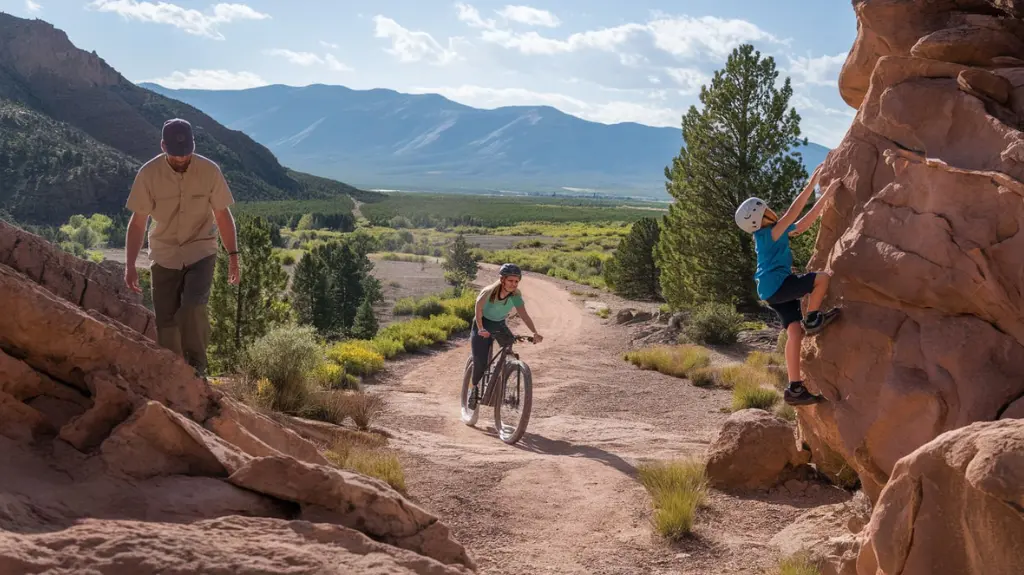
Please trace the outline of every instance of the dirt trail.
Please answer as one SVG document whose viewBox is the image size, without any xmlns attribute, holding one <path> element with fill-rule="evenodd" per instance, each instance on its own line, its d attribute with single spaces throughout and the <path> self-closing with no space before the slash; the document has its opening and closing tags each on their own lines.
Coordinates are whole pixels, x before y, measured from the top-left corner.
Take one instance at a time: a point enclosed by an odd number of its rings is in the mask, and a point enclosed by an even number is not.
<svg viewBox="0 0 1024 575">
<path fill-rule="evenodd" d="M 528 311 L 545 339 L 541 345 L 517 344 L 517 350 L 532 369 L 534 388 L 533 411 L 526 435 L 514 446 L 505 445 L 494 432 L 492 408 L 483 408 L 475 428 L 464 425 L 459 418 L 459 389 L 469 349 L 468 340 L 413 366 L 396 385 L 385 388 L 391 405 L 388 430 L 395 436 L 391 444 L 402 449 L 412 496 L 439 514 L 479 559 L 482 574 L 579 573 L 754 573 L 745 557 L 735 555 L 760 546 L 785 525 L 777 517 L 795 517 L 799 510 L 792 502 L 753 501 L 734 504 L 715 494 L 710 514 L 729 523 L 722 530 L 699 532 L 697 539 L 670 547 L 651 532 L 649 498 L 635 477 L 635 464 L 642 460 L 671 458 L 704 451 L 726 417 L 719 408 L 728 404 L 728 392 L 699 389 L 677 379 L 635 369 L 620 358 L 625 348 L 623 328 L 606 325 L 571 299 L 569 293 L 542 277 L 528 273 L 521 286 Z M 753 520 L 768 524 L 752 525 L 743 508 L 759 513 Z M 518 319 L 511 322 L 514 331 L 527 332 Z M 488 265 L 480 274 L 487 279 L 493 272 Z"/>
</svg>

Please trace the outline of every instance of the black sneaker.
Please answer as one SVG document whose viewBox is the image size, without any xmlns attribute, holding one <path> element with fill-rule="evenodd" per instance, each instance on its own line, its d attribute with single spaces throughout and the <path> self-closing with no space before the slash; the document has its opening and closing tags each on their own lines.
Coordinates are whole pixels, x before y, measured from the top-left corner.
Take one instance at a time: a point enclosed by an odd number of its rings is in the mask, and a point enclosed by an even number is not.
<svg viewBox="0 0 1024 575">
<path fill-rule="evenodd" d="M 468 409 L 473 410 L 477 409 L 478 399 L 478 385 L 472 385 L 470 396 L 467 402 Z"/>
<path fill-rule="evenodd" d="M 837 307 L 823 313 L 816 313 L 813 317 L 809 316 L 801 322 L 806 335 L 813 335 L 819 333 L 840 314 L 840 308 Z"/>
<path fill-rule="evenodd" d="M 784 392 L 784 399 L 785 403 L 794 406 L 799 406 L 817 404 L 826 400 L 820 395 L 815 395 L 811 393 L 801 384 L 795 384 L 791 383 Z"/>
</svg>

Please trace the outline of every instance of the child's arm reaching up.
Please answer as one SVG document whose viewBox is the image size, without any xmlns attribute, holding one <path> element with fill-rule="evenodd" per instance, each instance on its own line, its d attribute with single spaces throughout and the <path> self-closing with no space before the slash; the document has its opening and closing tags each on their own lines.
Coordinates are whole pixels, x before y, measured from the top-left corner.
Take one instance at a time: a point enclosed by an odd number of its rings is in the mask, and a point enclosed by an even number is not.
<svg viewBox="0 0 1024 575">
<path fill-rule="evenodd" d="M 814 171 L 805 187 L 802 191 L 794 200 L 791 205 L 774 226 L 772 230 L 772 239 L 777 242 L 784 232 L 796 221 L 814 190 L 816 184 L 823 166 L 823 163 Z"/>
<path fill-rule="evenodd" d="M 832 181 L 825 190 L 808 213 L 796 223 L 796 229 L 789 235 L 795 236 L 806 232 L 820 215 L 824 207 L 825 203 L 835 192 L 838 188 L 841 180 L 837 178 Z"/>
</svg>

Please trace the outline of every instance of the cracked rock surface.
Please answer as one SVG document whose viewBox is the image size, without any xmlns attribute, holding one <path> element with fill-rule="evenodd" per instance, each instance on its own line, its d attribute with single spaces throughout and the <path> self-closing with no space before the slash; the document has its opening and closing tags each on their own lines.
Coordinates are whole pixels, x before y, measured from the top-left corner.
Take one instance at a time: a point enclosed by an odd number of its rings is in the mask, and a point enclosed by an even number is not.
<svg viewBox="0 0 1024 575">
<path fill-rule="evenodd" d="M 39 238 L 0 222 L 0 291 L 5 306 L 0 318 L 0 547 L 0 573 L 85 573 L 145 575 L 151 573 L 304 573 L 455 574 L 475 571 L 475 561 L 438 518 L 378 480 L 332 467 L 315 445 L 271 418 L 231 400 L 195 376 L 187 364 L 143 334 L 152 325 L 147 310 L 113 287 L 121 278 L 83 260 L 73 261 Z"/>
</svg>

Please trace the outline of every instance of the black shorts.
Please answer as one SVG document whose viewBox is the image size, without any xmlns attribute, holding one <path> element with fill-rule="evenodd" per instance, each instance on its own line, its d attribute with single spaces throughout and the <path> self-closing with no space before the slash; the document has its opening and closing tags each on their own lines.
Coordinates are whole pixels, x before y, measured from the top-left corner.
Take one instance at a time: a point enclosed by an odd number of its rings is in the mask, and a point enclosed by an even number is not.
<svg viewBox="0 0 1024 575">
<path fill-rule="evenodd" d="M 815 271 L 802 274 L 791 274 L 787 276 L 774 295 L 766 300 L 769 305 L 778 315 L 783 325 L 783 329 L 787 328 L 789 324 L 800 321 L 802 317 L 800 302 L 801 298 L 813 291 L 816 275 Z"/>
</svg>

